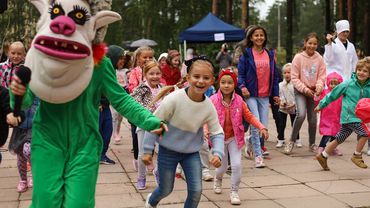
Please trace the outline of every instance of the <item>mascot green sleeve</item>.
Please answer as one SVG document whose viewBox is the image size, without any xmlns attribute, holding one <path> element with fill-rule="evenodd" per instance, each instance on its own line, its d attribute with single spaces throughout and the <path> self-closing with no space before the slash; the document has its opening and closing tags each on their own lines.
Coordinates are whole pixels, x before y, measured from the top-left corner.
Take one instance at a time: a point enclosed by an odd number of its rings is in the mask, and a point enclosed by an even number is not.
<svg viewBox="0 0 370 208">
<path fill-rule="evenodd" d="M 32 70 L 31 81 L 23 100 L 23 107 L 30 105 L 34 95 L 42 99 L 33 124 L 32 155 L 31 159 L 34 182 L 34 187 L 31 207 L 43 208 L 49 207 L 58 208 L 62 207 L 73 208 L 91 208 L 95 206 L 94 198 L 100 157 L 102 149 L 102 140 L 98 130 L 98 111 L 99 101 L 102 95 L 106 96 L 116 110 L 136 125 L 148 131 L 161 127 L 160 120 L 132 99 L 116 81 L 114 69 L 109 59 L 104 56 L 104 47 L 99 47 L 104 37 L 107 25 L 120 19 L 120 15 L 109 10 L 112 0 L 29 0 L 42 14 L 37 24 L 37 32 L 27 56 L 25 64 Z"/>
</svg>

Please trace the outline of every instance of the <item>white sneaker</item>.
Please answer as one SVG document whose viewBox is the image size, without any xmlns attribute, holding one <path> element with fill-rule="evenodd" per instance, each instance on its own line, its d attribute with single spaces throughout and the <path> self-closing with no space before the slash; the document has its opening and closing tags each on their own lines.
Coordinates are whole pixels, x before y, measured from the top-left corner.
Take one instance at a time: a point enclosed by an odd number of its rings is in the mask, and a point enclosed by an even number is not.
<svg viewBox="0 0 370 208">
<path fill-rule="evenodd" d="M 276 148 L 279 148 L 283 147 L 283 146 L 285 142 L 284 140 L 278 140 L 276 146 Z"/>
<path fill-rule="evenodd" d="M 301 139 L 295 141 L 295 146 L 299 148 L 302 148 L 303 146 L 301 140 Z"/>
<path fill-rule="evenodd" d="M 255 157 L 255 167 L 258 168 L 264 168 L 265 166 L 265 164 L 264 164 L 262 156 L 257 156 L 259 157 Z"/>
<path fill-rule="evenodd" d="M 202 179 L 205 181 L 212 181 L 213 180 L 213 176 L 208 172 L 204 172 L 202 175 Z"/>
<path fill-rule="evenodd" d="M 152 206 L 149 204 L 149 200 L 152 194 L 153 193 L 149 193 L 147 196 L 145 204 L 145 208 L 154 208 L 157 206 Z"/>
<path fill-rule="evenodd" d="M 214 193 L 219 194 L 221 194 L 222 190 L 222 180 L 216 179 L 215 179 L 213 188 L 214 192 Z"/>
<path fill-rule="evenodd" d="M 368 149 L 367 154 L 369 157 L 370 155 L 370 149 Z"/>
<path fill-rule="evenodd" d="M 236 191 L 232 191 L 230 194 L 230 200 L 232 205 L 240 205 L 241 203 L 238 193 Z"/>
</svg>

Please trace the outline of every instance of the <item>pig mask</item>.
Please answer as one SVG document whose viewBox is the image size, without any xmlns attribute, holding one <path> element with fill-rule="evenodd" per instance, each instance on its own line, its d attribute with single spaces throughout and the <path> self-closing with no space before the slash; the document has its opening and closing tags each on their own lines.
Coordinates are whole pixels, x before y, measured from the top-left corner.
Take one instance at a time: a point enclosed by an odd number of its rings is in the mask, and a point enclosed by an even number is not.
<svg viewBox="0 0 370 208">
<path fill-rule="evenodd" d="M 99 2 L 108 2 L 110 1 L 88 0 L 29 0 L 38 10 L 42 14 L 37 24 L 37 33 L 33 40 L 31 47 L 26 57 L 25 65 L 29 67 L 32 71 L 31 81 L 29 86 L 36 96 L 47 102 L 58 104 L 68 102 L 79 96 L 87 87 L 92 77 L 94 65 L 92 47 L 92 43 L 101 43 L 105 33 L 107 25 L 121 18 L 119 14 L 111 11 L 99 8 Z"/>
</svg>

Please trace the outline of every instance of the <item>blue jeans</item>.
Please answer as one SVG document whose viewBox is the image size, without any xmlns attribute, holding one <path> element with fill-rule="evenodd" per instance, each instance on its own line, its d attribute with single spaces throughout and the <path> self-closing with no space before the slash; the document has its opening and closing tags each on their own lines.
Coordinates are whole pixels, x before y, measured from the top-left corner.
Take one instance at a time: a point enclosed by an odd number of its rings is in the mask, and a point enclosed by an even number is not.
<svg viewBox="0 0 370 208">
<path fill-rule="evenodd" d="M 269 102 L 269 97 L 250 97 L 246 99 L 246 102 L 251 112 L 265 127 L 266 128 L 268 128 L 268 122 Z M 255 155 L 256 156 L 260 156 L 262 155 L 261 146 L 261 142 L 259 134 L 259 130 L 253 126 L 251 126 L 251 135 L 250 140 L 252 144 Z M 263 146 L 264 142 L 263 140 L 262 142 L 262 146 Z"/>
<path fill-rule="evenodd" d="M 199 152 L 191 153 L 181 153 L 169 150 L 165 148 L 160 145 L 158 155 L 158 165 L 159 179 L 160 183 L 158 187 L 154 190 L 149 200 L 149 204 L 152 206 L 156 206 L 160 201 L 171 193 L 173 189 L 177 164 L 180 163 L 183 169 L 186 178 L 187 188 L 188 194 L 183 208 L 196 208 L 198 205 L 201 197 L 202 189 L 202 183 L 201 164 Z"/>
<path fill-rule="evenodd" d="M 109 147 L 109 145 L 113 130 L 112 121 L 112 115 L 109 106 L 107 107 L 103 107 L 101 113 L 100 111 L 99 120 L 99 131 L 102 137 L 103 141 L 103 148 L 101 156 L 106 156 L 107 151 Z"/>
</svg>

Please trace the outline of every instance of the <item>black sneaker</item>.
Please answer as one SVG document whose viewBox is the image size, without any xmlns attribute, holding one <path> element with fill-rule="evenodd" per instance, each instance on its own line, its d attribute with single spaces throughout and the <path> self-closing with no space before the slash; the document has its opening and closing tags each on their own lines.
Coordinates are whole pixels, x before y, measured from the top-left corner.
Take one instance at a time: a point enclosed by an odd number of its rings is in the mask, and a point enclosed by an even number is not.
<svg viewBox="0 0 370 208">
<path fill-rule="evenodd" d="M 100 162 L 100 164 L 113 165 L 116 163 L 114 162 L 116 161 L 112 160 L 106 156 L 102 156 Z"/>
</svg>

